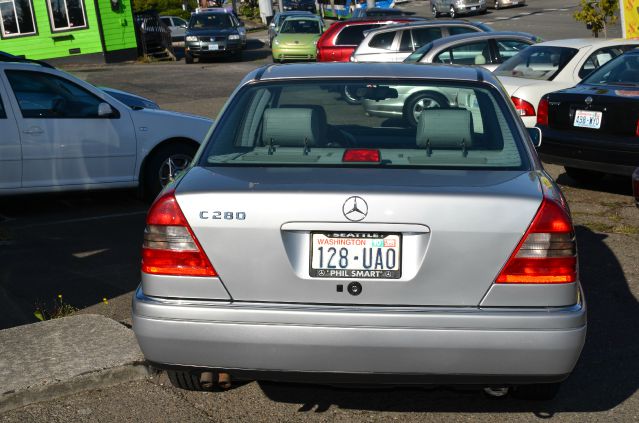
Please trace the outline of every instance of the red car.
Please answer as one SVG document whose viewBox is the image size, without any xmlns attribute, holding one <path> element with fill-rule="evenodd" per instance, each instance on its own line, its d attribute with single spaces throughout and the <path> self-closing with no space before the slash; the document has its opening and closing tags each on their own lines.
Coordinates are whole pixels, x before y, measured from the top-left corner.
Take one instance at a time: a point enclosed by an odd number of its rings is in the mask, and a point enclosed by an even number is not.
<svg viewBox="0 0 639 423">
<path fill-rule="evenodd" d="M 423 20 L 423 18 L 414 18 L 398 16 L 399 17 L 392 17 L 352 19 L 344 21 L 339 21 L 331 25 L 322 35 L 318 41 L 317 46 L 317 62 L 345 62 L 349 61 L 351 55 L 359 44 L 364 38 L 364 32 L 385 25 Z"/>
</svg>

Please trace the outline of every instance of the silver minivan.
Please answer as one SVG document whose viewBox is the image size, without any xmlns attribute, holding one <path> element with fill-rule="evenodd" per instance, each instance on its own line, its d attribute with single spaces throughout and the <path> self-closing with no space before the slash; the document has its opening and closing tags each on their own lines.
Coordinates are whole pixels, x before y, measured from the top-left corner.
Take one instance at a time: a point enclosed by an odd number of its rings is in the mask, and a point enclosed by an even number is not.
<svg viewBox="0 0 639 423">
<path fill-rule="evenodd" d="M 443 20 L 441 21 L 430 21 L 399 24 L 381 27 L 367 32 L 364 38 L 352 55 L 350 61 L 355 62 L 401 62 L 422 46 L 440 38 L 463 34 L 494 31 L 488 26 L 481 23 L 462 20 Z"/>
<path fill-rule="evenodd" d="M 465 14 L 484 14 L 487 10 L 487 0 L 431 0 L 431 4 L 433 16 L 436 18 L 443 14 L 447 14 L 452 18 Z"/>
</svg>

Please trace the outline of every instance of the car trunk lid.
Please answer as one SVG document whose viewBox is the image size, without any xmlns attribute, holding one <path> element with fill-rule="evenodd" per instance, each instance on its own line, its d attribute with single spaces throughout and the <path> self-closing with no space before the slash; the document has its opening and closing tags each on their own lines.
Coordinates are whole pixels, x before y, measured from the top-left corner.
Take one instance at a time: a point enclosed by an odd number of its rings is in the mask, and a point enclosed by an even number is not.
<svg viewBox="0 0 639 423">
<path fill-rule="evenodd" d="M 549 95 L 549 127 L 556 129 L 562 129 L 595 134 L 608 134 L 618 136 L 634 136 L 637 129 L 637 121 L 639 117 L 639 103 L 635 100 L 639 98 L 639 88 L 635 87 L 613 86 L 608 87 L 598 86 L 582 85 L 569 90 Z M 599 121 L 583 120 L 591 116 Z M 584 116 L 580 119 L 576 120 L 577 116 Z M 577 125 L 585 125 L 592 127 L 579 126 Z"/>
<path fill-rule="evenodd" d="M 220 167 L 215 170 L 195 167 L 186 174 L 176 190 L 176 198 L 192 229 L 234 301 L 253 301 L 299 303 L 390 305 L 477 306 L 524 234 L 539 207 L 542 197 L 537 173 L 516 171 L 493 171 L 377 169 L 261 168 Z M 310 253 L 319 254 L 311 240 L 314 233 L 329 239 L 335 236 L 339 239 L 393 234 L 388 241 L 398 242 L 397 259 L 401 266 L 396 274 L 370 279 L 365 275 L 341 277 L 338 271 L 329 277 L 321 277 L 311 269 Z M 352 208 L 352 197 L 362 199 L 357 208 L 365 210 L 365 217 L 358 221 L 351 221 L 345 216 Z M 360 286 L 356 296 L 348 288 L 354 281 Z M 335 266 L 339 271 L 339 251 Z"/>
</svg>

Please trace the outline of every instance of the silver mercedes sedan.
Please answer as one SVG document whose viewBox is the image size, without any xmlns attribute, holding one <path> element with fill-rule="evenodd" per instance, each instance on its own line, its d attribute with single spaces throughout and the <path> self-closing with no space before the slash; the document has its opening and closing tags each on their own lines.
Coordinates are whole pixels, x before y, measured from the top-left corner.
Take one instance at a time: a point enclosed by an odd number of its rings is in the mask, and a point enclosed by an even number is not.
<svg viewBox="0 0 639 423">
<path fill-rule="evenodd" d="M 396 64 L 320 63 L 263 67 L 248 74 L 233 93 L 191 166 L 163 191 L 149 210 L 143 245 L 142 281 L 133 301 L 133 328 L 145 357 L 156 367 L 166 369 L 175 386 L 195 391 L 239 379 L 371 384 L 474 384 L 492 395 L 511 394 L 526 398 L 551 399 L 578 360 L 586 335 L 586 308 L 579 282 L 574 229 L 566 202 L 553 180 L 544 171 L 534 151 L 540 133 L 526 130 L 503 88 L 489 71 L 471 68 Z M 352 81 L 364 82 L 357 95 L 375 102 L 397 97 L 398 86 L 456 94 L 455 106 L 424 110 L 415 126 L 396 125 L 390 119 L 368 115 L 343 101 L 337 93 Z"/>
</svg>

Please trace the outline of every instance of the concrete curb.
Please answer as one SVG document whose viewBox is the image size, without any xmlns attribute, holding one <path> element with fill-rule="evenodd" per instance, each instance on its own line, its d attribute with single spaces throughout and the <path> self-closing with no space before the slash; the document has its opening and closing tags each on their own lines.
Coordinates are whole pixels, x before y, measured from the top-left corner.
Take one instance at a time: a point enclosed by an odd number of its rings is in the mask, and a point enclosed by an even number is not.
<svg viewBox="0 0 639 423">
<path fill-rule="evenodd" d="M 0 401 L 0 413 L 6 412 L 35 403 L 46 401 L 90 390 L 107 387 L 120 384 L 131 381 L 145 379 L 153 373 L 145 364 L 139 363 L 108 369 L 101 370 L 78 376 L 73 379 L 67 381 L 41 386 L 30 387 L 20 391 L 4 393 Z"/>
<path fill-rule="evenodd" d="M 81 314 L 7 329 L 0 331 L 0 413 L 33 403 L 49 400 L 83 391 L 149 377 L 150 371 L 145 365 L 145 360 L 132 330 L 117 322 L 104 316 L 93 314 Z"/>
</svg>

